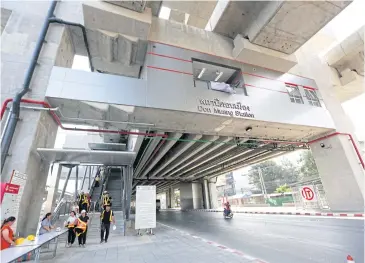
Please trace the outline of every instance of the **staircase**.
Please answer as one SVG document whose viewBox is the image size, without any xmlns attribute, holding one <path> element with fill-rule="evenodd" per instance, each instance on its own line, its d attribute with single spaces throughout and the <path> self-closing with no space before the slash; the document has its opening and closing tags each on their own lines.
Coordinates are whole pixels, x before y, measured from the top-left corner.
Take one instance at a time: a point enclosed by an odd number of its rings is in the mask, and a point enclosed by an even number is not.
<svg viewBox="0 0 365 263">
<path fill-rule="evenodd" d="M 112 210 L 115 211 L 122 211 L 122 184 L 121 179 L 122 181 L 121 175 L 121 171 L 119 168 L 115 168 L 113 169 L 112 169 L 108 179 L 108 181 L 106 189 L 109 193 L 109 194 L 112 198 Z"/>
</svg>

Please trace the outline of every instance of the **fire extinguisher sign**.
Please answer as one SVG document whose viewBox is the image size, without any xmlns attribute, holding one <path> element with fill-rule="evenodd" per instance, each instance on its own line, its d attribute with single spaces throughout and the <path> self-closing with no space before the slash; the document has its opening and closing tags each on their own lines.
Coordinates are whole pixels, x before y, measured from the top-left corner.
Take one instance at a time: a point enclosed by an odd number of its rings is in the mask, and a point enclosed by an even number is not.
<svg viewBox="0 0 365 263">
<path fill-rule="evenodd" d="M 314 187 L 311 185 L 300 186 L 300 193 L 302 197 L 304 202 L 316 202 L 317 200 L 316 193 L 315 195 Z"/>
</svg>

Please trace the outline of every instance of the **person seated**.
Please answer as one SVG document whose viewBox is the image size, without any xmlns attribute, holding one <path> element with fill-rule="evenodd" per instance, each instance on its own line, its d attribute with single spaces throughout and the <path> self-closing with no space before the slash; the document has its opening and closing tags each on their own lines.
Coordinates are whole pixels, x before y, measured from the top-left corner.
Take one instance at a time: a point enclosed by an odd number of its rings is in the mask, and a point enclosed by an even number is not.
<svg viewBox="0 0 365 263">
<path fill-rule="evenodd" d="M 228 201 L 225 203 L 224 212 L 225 216 L 228 216 L 231 212 L 231 210 L 229 202 Z"/>
</svg>

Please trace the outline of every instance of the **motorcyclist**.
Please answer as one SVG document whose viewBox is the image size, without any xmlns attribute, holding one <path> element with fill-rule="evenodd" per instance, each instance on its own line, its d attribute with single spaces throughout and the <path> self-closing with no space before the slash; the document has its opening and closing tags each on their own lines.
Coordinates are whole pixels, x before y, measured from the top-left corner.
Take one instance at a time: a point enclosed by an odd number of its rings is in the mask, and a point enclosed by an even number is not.
<svg viewBox="0 0 365 263">
<path fill-rule="evenodd" d="M 224 212 L 225 216 L 228 216 L 231 212 L 230 202 L 229 204 L 228 200 L 225 204 L 224 208 Z"/>
</svg>

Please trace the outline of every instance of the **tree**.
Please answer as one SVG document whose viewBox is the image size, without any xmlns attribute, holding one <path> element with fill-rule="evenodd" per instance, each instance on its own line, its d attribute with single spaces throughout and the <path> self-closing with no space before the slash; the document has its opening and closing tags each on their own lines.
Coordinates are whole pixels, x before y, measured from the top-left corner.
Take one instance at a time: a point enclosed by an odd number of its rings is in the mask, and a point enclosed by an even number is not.
<svg viewBox="0 0 365 263">
<path fill-rule="evenodd" d="M 315 161 L 311 151 L 306 151 L 302 153 L 301 153 L 299 162 L 298 163 L 300 167 L 299 169 L 301 177 L 302 180 L 306 179 L 315 178 L 319 177 L 319 175 Z"/>
<path fill-rule="evenodd" d="M 280 165 L 273 161 L 269 160 L 252 166 L 247 175 L 249 180 L 249 183 L 253 185 L 257 189 L 262 191 L 262 187 L 259 174 L 259 169 L 261 169 L 262 176 L 266 190 L 268 194 L 273 193 L 280 186 L 286 184 L 294 183 L 297 179 L 297 173 L 294 173 L 295 167 L 288 162 L 284 165 Z"/>
<path fill-rule="evenodd" d="M 280 193 L 283 194 L 291 191 L 290 187 L 289 187 L 285 184 L 280 186 L 275 190 L 276 193 Z"/>
<path fill-rule="evenodd" d="M 262 176 L 266 190 L 268 194 L 273 193 L 277 190 L 276 189 L 283 185 L 290 184 L 294 183 L 298 181 L 299 174 L 298 169 L 288 158 L 283 158 L 280 164 L 274 161 L 270 160 L 257 164 L 253 165 L 249 171 L 247 175 L 249 180 L 249 183 L 253 185 L 255 189 L 259 189 L 262 193 L 262 187 L 258 170 L 261 169 Z"/>
</svg>

